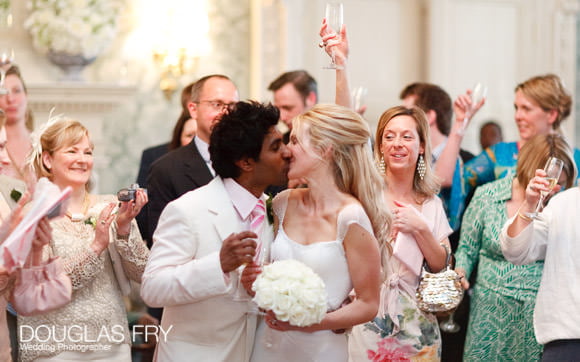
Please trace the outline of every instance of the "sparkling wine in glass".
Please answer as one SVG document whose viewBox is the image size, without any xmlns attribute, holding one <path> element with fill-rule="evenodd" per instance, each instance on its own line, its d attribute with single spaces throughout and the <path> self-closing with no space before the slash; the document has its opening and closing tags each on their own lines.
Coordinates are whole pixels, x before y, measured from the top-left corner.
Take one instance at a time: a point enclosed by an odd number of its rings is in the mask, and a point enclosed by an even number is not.
<svg viewBox="0 0 580 362">
<path fill-rule="evenodd" d="M 340 31 L 342 27 L 343 23 L 343 4 L 338 2 L 331 2 L 326 4 L 325 17 L 327 25 L 328 32 L 333 33 L 340 37 Z M 342 66 L 337 65 L 335 61 L 334 50 L 332 47 L 331 54 L 331 63 L 323 68 L 327 69 L 342 69 Z"/>
<path fill-rule="evenodd" d="M 486 97 L 488 88 L 482 82 L 477 82 L 472 89 L 471 95 L 470 96 L 471 100 L 471 104 L 466 111 L 465 118 L 463 122 L 463 126 L 461 130 L 462 134 L 466 130 L 467 126 L 470 121 L 476 107 L 480 103 L 482 99 Z"/>
<path fill-rule="evenodd" d="M 441 332 L 442 331 L 448 333 L 457 333 L 461 328 L 454 320 L 454 312 L 452 312 L 449 316 L 447 320 L 443 321 L 439 324 Z"/>
<path fill-rule="evenodd" d="M 549 195 L 557 183 L 560 177 L 563 167 L 564 163 L 562 160 L 555 157 L 550 157 L 546 163 L 544 170 L 547 173 L 545 178 L 549 183 L 547 191 L 542 190 L 540 193 L 540 199 L 536 207 L 535 211 L 531 213 L 527 213 L 527 217 L 536 218 L 543 207 L 545 197 Z"/>
<path fill-rule="evenodd" d="M 14 58 L 14 51 L 12 47 L 2 45 L 0 48 L 0 95 L 4 95 L 8 93 L 8 89 L 6 89 L 5 84 L 6 71 L 8 70 L 13 62 Z"/>
</svg>

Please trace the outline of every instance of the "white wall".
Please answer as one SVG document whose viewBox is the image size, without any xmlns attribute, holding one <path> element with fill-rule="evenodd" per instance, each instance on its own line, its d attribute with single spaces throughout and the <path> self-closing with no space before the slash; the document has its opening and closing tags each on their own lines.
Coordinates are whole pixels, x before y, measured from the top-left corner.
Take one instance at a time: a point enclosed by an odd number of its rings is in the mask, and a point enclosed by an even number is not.
<svg viewBox="0 0 580 362">
<path fill-rule="evenodd" d="M 399 103 L 398 94 L 405 85 L 413 81 L 428 81 L 440 85 L 454 98 L 479 81 L 488 85 L 488 101 L 467 132 L 463 147 L 476 153 L 480 151 L 477 135 L 479 126 L 488 118 L 496 118 L 503 126 L 506 140 L 517 140 L 517 132 L 513 120 L 513 91 L 516 85 L 532 76 L 552 72 L 560 75 L 571 93 L 575 93 L 576 73 L 576 20 L 578 9 L 578 0 L 344 0 L 345 21 L 350 37 L 351 47 L 349 71 L 352 86 L 364 85 L 369 88 L 367 119 L 374 125 L 384 109 Z M 285 4 L 288 13 L 286 69 L 304 68 L 311 72 L 319 82 L 322 101 L 332 101 L 334 94 L 334 76 L 331 71 L 320 69 L 328 60 L 326 55 L 316 47 L 318 40 L 318 28 L 324 13 L 325 1 L 287 0 Z M 573 114 L 564 124 L 567 135 L 574 144 L 576 126 Z"/>
<path fill-rule="evenodd" d="M 440 84 L 453 98 L 479 80 L 489 86 L 489 102 L 475 121 L 477 127 L 486 117 L 495 117 L 502 122 L 508 141 L 517 137 L 513 121 L 513 90 L 516 84 L 533 75 L 551 72 L 558 73 L 573 92 L 576 81 L 576 22 L 579 0 L 343 0 L 347 27 L 351 41 L 350 78 L 352 86 L 363 85 L 369 88 L 367 119 L 374 125 L 384 110 L 399 103 L 398 94 L 405 85 L 413 81 L 428 81 Z M 324 13 L 325 1 L 319 0 L 209 0 L 211 54 L 201 60 L 196 74 L 188 74 L 181 79 L 182 86 L 203 74 L 218 72 L 230 75 L 239 86 L 242 98 L 270 99 L 267 84 L 282 71 L 305 68 L 318 80 L 322 102 L 331 102 L 334 98 L 334 73 L 321 68 L 329 59 L 318 47 L 318 32 Z M 88 117 L 91 129 L 95 129 L 101 143 L 95 154 L 105 156 L 99 167 L 101 192 L 111 192 L 135 180 L 141 150 L 148 146 L 167 141 L 180 109 L 178 97 L 167 103 L 158 88 L 159 74 L 146 47 L 128 47 L 127 42 L 138 26 L 137 12 L 146 0 L 126 0 L 127 8 L 121 19 L 120 35 L 111 48 L 86 70 L 87 87 L 97 89 L 96 98 L 104 86 L 134 89 L 116 109 Z M 15 46 L 16 58 L 31 89 L 30 100 L 42 104 L 34 89 L 46 91 L 47 87 L 67 87 L 58 82 L 59 70 L 33 49 L 30 37 L 21 26 L 27 14 L 25 0 L 12 0 L 16 28 L 9 33 L 0 34 L 1 39 L 9 39 Z M 475 126 L 467 134 L 464 147 L 478 153 Z M 573 115 L 565 124 L 568 136 L 572 139 L 577 129 Z M 121 77 L 122 66 L 128 66 L 128 77 Z M 183 31 L 188 32 L 191 24 L 183 24 Z"/>
</svg>

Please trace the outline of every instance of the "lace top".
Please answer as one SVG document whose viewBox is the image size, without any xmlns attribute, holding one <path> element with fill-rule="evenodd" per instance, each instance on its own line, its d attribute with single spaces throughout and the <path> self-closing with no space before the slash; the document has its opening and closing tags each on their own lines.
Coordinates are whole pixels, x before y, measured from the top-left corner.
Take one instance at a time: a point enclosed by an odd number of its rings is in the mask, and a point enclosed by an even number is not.
<svg viewBox="0 0 580 362">
<path fill-rule="evenodd" d="M 312 268 L 324 281 L 328 297 L 327 303 L 329 312 L 339 308 L 352 289 L 352 284 L 345 253 L 342 243 L 350 225 L 356 223 L 373 235 L 372 225 L 362 206 L 358 204 L 349 204 L 340 211 L 337 218 L 337 239 L 330 241 L 322 241 L 306 245 L 294 241 L 288 237 L 283 227 L 284 218 L 291 190 L 287 190 L 277 195 L 273 202 L 273 209 L 279 221 L 279 227 L 277 235 L 272 246 L 272 260 L 295 259 L 300 261 Z"/>
<path fill-rule="evenodd" d="M 70 304 L 46 314 L 28 317 L 19 316 L 18 321 L 21 340 L 28 341 L 19 345 L 21 361 L 31 361 L 41 356 L 53 356 L 64 351 L 81 350 L 72 348 L 84 346 L 85 350 L 105 350 L 102 346 L 125 343 L 130 344 L 130 339 L 126 314 L 121 291 L 115 275 L 108 248 L 98 257 L 90 247 L 95 237 L 94 225 L 82 221 L 73 223 L 67 216 L 51 221 L 52 235 L 51 248 L 46 247 L 44 255 L 47 259 L 51 253 L 61 258 L 65 270 L 71 279 L 73 288 L 72 300 Z M 129 279 L 139 282 L 146 265 L 149 252 L 139 233 L 134 220 L 131 225 L 131 231 L 127 241 L 120 239 L 111 240 L 115 245 L 120 256 L 125 274 Z M 117 202 L 113 195 L 101 195 L 94 206 L 89 209 L 87 215 L 97 217 L 103 208 L 110 202 Z M 115 229 L 110 235 L 116 235 Z"/>
</svg>

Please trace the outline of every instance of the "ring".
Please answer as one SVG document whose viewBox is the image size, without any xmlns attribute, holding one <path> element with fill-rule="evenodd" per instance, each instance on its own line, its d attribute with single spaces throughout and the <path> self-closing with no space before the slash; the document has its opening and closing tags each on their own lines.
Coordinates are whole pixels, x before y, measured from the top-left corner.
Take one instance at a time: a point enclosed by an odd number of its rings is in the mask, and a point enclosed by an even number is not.
<svg viewBox="0 0 580 362">
<path fill-rule="evenodd" d="M 326 46 L 326 42 L 322 41 L 318 44 L 319 48 L 324 48 Z"/>
<path fill-rule="evenodd" d="M 104 225 L 105 223 L 106 225 L 106 221 L 104 220 L 100 220 L 100 223 Z"/>
</svg>

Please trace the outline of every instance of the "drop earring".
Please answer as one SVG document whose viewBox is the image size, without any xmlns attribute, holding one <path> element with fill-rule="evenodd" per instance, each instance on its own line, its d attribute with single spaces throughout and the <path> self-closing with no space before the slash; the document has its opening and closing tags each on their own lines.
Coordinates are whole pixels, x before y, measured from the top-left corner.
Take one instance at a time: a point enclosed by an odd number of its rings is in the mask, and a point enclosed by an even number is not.
<svg viewBox="0 0 580 362">
<path fill-rule="evenodd" d="M 421 180 L 423 180 L 425 175 L 426 169 L 426 165 L 424 159 L 423 154 L 420 154 L 418 159 L 417 168 L 417 172 Z"/>
<path fill-rule="evenodd" d="M 380 160 L 378 163 L 378 167 L 379 171 L 382 175 L 385 174 L 385 163 L 383 155 L 381 153 Z"/>
</svg>

